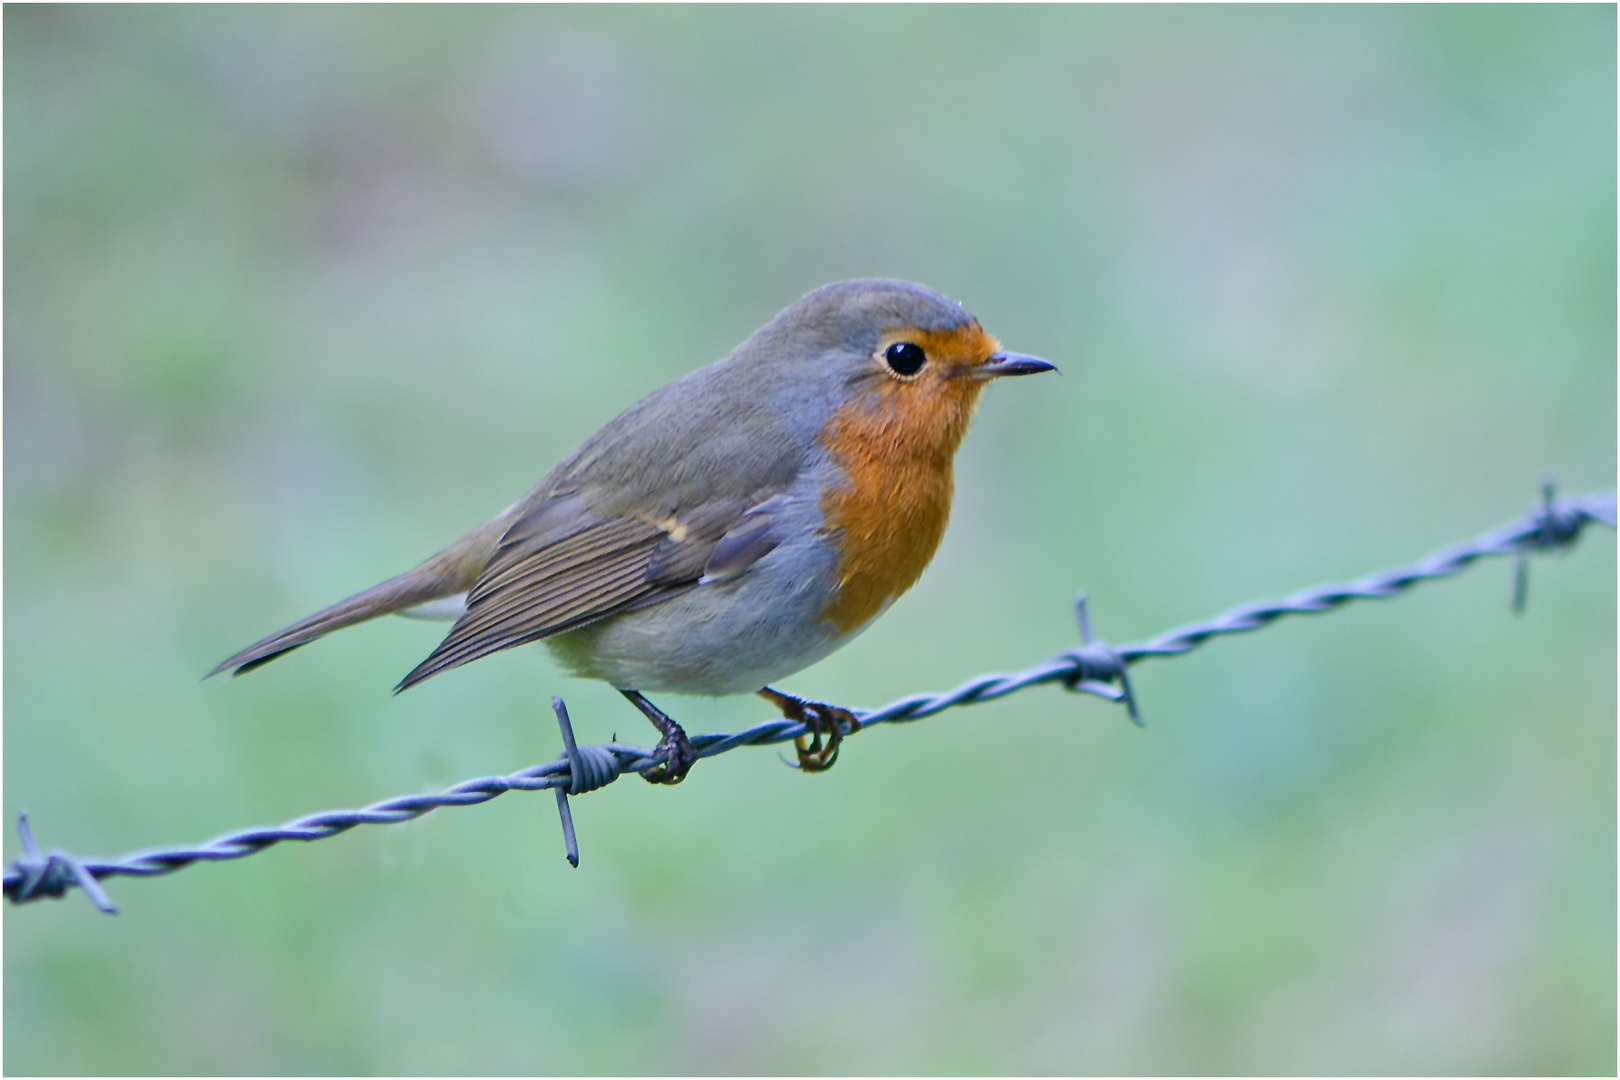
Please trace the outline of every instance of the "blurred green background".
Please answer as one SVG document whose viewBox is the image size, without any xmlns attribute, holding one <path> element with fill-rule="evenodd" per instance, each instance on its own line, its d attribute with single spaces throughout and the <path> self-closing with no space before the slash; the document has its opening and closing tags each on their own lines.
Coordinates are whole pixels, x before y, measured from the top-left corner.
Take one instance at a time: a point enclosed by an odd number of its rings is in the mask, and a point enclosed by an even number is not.
<svg viewBox="0 0 1620 1080">
<path fill-rule="evenodd" d="M 996 387 L 961 453 L 954 524 L 921 584 L 856 644 L 784 685 L 859 706 L 1031 664 L 1075 643 L 1071 596 L 1086 587 L 1101 635 L 1130 642 L 1236 604 L 1405 562 L 1524 512 L 1545 469 L 1570 492 L 1614 486 L 1616 455 L 1616 17 L 1614 7 L 1265 8 L 7 7 L 5 29 L 5 813 L 29 810 L 42 843 L 105 856 L 512 770 L 558 752 L 547 696 L 565 693 L 584 741 L 654 733 L 607 688 L 566 679 L 537 649 L 513 650 L 390 697 L 444 627 L 393 619 L 343 633 L 240 680 L 196 680 L 228 651 L 414 562 L 509 503 L 570 447 L 642 394 L 719 355 L 810 287 L 863 274 L 912 277 L 960 299 L 1009 347 L 1053 358 L 1063 378 Z M 1086 1072 L 1612 1073 L 1616 1067 L 1616 561 L 1613 534 L 1598 529 L 1570 555 L 1535 562 L 1527 613 L 1513 618 L 1506 559 L 1392 601 L 1294 622 L 1135 670 L 1146 730 L 1106 703 L 1048 688 L 854 739 L 831 774 L 798 776 L 761 748 L 706 762 L 677 790 L 627 781 L 574 803 L 584 862 L 568 868 L 550 795 L 520 796 L 152 880 L 115 879 L 116 919 L 77 897 L 6 911 L 4 1064 L 9 1073 Z M 665 701 L 692 731 L 734 730 L 768 714 L 756 699 Z"/>
</svg>

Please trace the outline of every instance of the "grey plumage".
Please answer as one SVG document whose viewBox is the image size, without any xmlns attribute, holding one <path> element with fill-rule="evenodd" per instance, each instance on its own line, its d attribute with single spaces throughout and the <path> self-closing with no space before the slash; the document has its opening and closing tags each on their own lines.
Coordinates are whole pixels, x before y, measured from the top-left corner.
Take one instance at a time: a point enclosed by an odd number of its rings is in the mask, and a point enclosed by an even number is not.
<svg viewBox="0 0 1620 1080">
<path fill-rule="evenodd" d="M 817 535 L 821 527 L 817 493 L 839 477 L 816 438 L 827 420 L 866 380 L 884 378 L 870 356 L 888 328 L 952 329 L 973 321 L 961 306 L 920 285 L 888 280 L 860 280 L 824 286 L 790 305 L 723 359 L 674 381 L 620 414 L 561 461 L 520 502 L 417 567 L 286 627 L 226 659 L 212 670 L 242 673 L 336 629 L 466 592 L 466 609 L 442 643 L 399 684 L 398 690 L 499 649 L 579 631 L 603 620 L 667 604 L 701 586 L 704 597 L 677 604 L 683 618 L 710 620 L 718 606 L 761 605 L 767 590 L 746 587 L 751 568 L 768 559 L 772 588 L 791 597 L 815 582 L 830 588 L 828 557 L 806 544 L 782 544 L 784 522 L 797 534 Z M 633 665 L 613 666 L 614 637 L 597 632 L 559 643 L 559 656 L 586 675 L 622 680 L 637 673 Z M 779 632 L 773 619 L 814 619 L 815 608 L 782 602 L 780 613 L 758 611 L 738 623 L 764 650 Z M 824 655 L 845 638 L 828 633 L 785 652 L 784 664 Z M 706 692 L 728 692 L 732 682 L 698 674 L 690 685 Z M 705 662 L 680 653 L 666 665 L 701 672 Z M 689 643 L 692 650 L 715 647 L 699 633 Z M 617 638 L 633 638 L 638 624 L 626 622 Z M 593 647 L 608 657 L 599 664 L 586 656 Z M 804 378 L 805 364 L 830 377 Z M 679 674 L 663 681 L 687 689 Z"/>
</svg>

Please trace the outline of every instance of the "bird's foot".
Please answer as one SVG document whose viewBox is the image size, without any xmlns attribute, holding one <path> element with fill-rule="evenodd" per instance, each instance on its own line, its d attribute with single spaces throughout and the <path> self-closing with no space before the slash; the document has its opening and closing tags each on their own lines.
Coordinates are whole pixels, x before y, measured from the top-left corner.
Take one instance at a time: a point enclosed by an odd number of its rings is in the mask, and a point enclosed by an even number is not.
<svg viewBox="0 0 1620 1080">
<path fill-rule="evenodd" d="M 651 783 L 676 784 L 681 782 L 698 759 L 698 754 L 681 726 L 655 706 L 637 691 L 620 689 L 620 693 L 635 705 L 661 733 L 662 737 L 656 749 L 665 753 L 665 762 L 642 773 L 643 778 Z"/>
<path fill-rule="evenodd" d="M 642 775 L 648 782 L 673 785 L 682 782 L 690 769 L 698 761 L 698 756 L 686 733 L 676 724 L 671 732 L 665 734 L 656 749 L 666 752 L 666 761 Z"/>
<path fill-rule="evenodd" d="M 836 705 L 803 699 L 766 687 L 758 694 L 778 707 L 786 719 L 807 724 L 810 736 L 801 735 L 795 739 L 799 768 L 812 772 L 826 771 L 835 763 L 843 738 L 860 730 L 861 723 L 850 710 Z"/>
</svg>

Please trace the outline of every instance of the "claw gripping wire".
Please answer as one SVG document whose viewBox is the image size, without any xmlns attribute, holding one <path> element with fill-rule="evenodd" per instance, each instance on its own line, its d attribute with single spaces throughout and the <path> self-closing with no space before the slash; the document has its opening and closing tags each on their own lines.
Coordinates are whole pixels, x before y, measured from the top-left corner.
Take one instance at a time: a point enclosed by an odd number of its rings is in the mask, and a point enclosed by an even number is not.
<svg viewBox="0 0 1620 1080">
<path fill-rule="evenodd" d="M 1239 606 L 1206 622 L 1176 628 L 1145 642 L 1115 647 L 1093 639 L 1083 593 L 1076 604 L 1083 644 L 1019 673 L 983 675 L 943 694 L 914 694 L 874 710 L 854 710 L 862 729 L 878 724 L 915 721 L 957 706 L 993 700 L 1039 684 L 1057 682 L 1071 690 L 1123 702 L 1133 722 L 1142 723 L 1126 668 L 1146 658 L 1180 656 L 1216 637 L 1256 630 L 1286 616 L 1327 612 L 1355 600 L 1393 597 L 1419 583 L 1455 575 L 1483 557 L 1512 554 L 1516 560 L 1514 609 L 1523 608 L 1528 553 L 1569 548 L 1589 523 L 1617 527 L 1616 492 L 1557 499 L 1550 479 L 1543 479 L 1541 502 L 1529 515 L 1406 567 L 1301 591 L 1283 599 Z M 103 912 L 116 912 L 99 879 L 111 876 L 157 876 L 195 863 L 245 857 L 281 841 L 322 839 L 361 825 L 401 823 L 440 807 L 474 805 L 513 790 L 555 790 L 570 864 L 578 866 L 578 851 L 566 796 L 596 790 L 626 772 L 642 772 L 664 762 L 665 752 L 615 741 L 599 746 L 577 746 L 563 701 L 552 699 L 565 747 L 557 759 L 507 775 L 467 780 L 440 793 L 401 796 L 358 809 L 309 814 L 275 827 L 254 827 L 219 836 L 200 845 L 145 849 L 113 859 L 79 858 L 59 849 L 41 853 L 23 814 L 18 827 L 25 853 L 4 869 L 4 894 L 15 903 L 62 895 L 77 884 Z M 774 719 L 731 734 L 704 734 L 690 740 L 700 759 L 747 745 L 783 743 L 808 733 L 804 722 Z"/>
</svg>

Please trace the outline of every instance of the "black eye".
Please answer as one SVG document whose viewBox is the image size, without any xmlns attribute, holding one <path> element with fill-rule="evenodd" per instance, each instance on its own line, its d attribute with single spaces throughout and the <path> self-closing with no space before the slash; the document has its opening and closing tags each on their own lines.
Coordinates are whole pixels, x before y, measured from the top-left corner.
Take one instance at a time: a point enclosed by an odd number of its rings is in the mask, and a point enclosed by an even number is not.
<svg viewBox="0 0 1620 1080">
<path fill-rule="evenodd" d="M 912 342 L 896 342 L 886 348 L 883 355 L 887 364 L 896 374 L 909 377 L 920 371 L 928 359 L 922 348 Z"/>
</svg>

